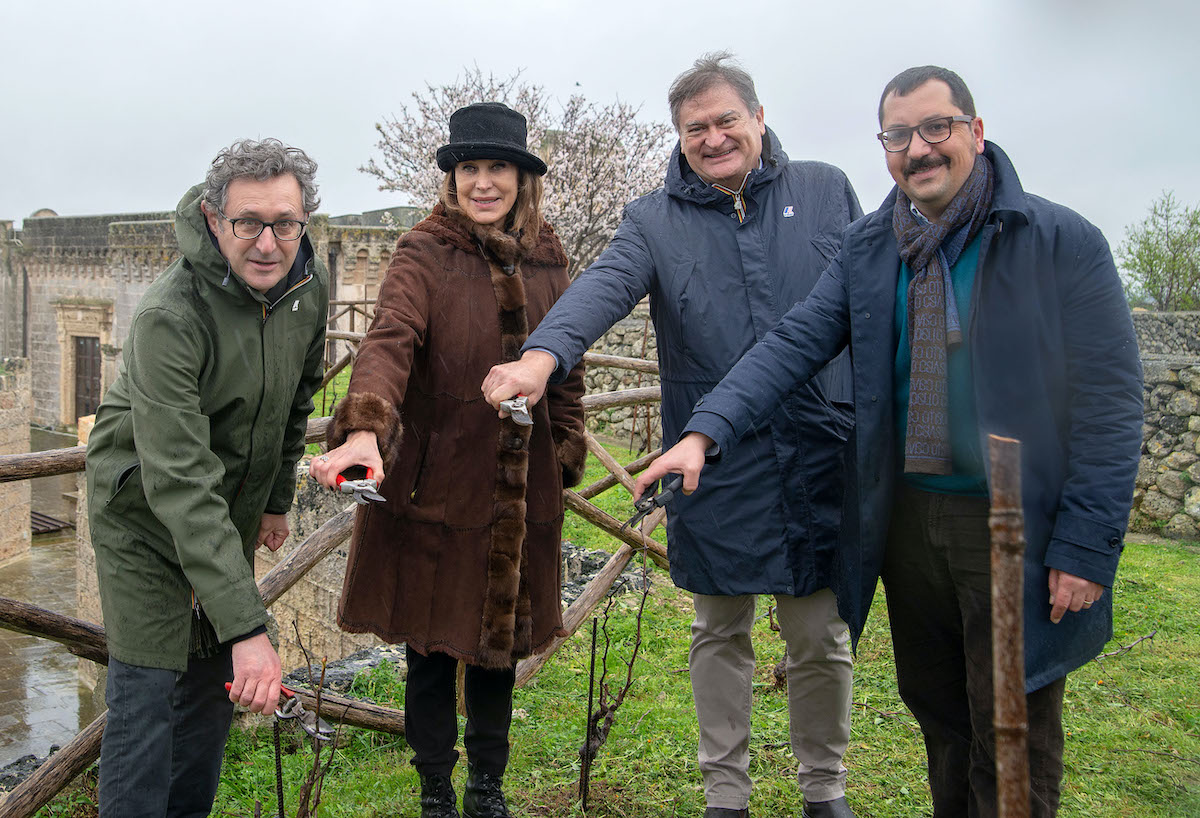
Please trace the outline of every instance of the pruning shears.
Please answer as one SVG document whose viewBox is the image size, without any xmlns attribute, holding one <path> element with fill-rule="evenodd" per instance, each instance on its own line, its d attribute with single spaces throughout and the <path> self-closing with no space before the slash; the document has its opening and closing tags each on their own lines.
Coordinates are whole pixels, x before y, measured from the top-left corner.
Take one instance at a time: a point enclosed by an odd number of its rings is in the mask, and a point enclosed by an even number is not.
<svg viewBox="0 0 1200 818">
<path fill-rule="evenodd" d="M 367 505 L 369 501 L 380 502 L 385 501 L 384 497 L 378 493 L 378 486 L 377 481 L 373 479 L 373 470 L 368 467 L 365 471 L 366 475 L 365 479 L 348 479 L 342 474 L 338 474 L 336 478 L 336 485 L 342 493 L 352 495 L 355 502 L 361 505 Z"/>
<path fill-rule="evenodd" d="M 505 400 L 498 405 L 500 409 L 508 412 L 514 422 L 519 425 L 524 426 L 532 426 L 534 421 L 532 416 L 528 408 L 528 397 L 519 393 L 516 397 Z"/>
<path fill-rule="evenodd" d="M 656 480 L 634 504 L 637 510 L 633 516 L 622 525 L 621 530 L 638 525 L 649 514 L 657 508 L 664 506 L 671 501 L 682 487 L 683 479 L 683 474 L 673 474 L 670 480 L 666 481 L 661 492 L 654 492 L 660 483 Z"/>
<path fill-rule="evenodd" d="M 306 710 L 300 699 L 293 690 L 281 685 L 280 689 L 281 695 L 285 700 L 283 706 L 275 709 L 274 714 L 277 718 L 288 720 L 295 719 L 306 733 L 318 741 L 325 742 L 331 741 L 335 735 L 334 729 L 316 713 Z M 230 682 L 225 682 L 225 688 L 228 692 L 232 686 Z"/>
</svg>

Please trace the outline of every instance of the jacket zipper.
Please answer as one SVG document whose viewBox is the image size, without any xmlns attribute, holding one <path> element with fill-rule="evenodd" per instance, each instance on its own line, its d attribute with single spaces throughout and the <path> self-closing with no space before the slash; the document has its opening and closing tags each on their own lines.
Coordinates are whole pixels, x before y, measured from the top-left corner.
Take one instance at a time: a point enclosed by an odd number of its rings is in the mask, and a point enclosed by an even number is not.
<svg viewBox="0 0 1200 818">
<path fill-rule="evenodd" d="M 273 303 L 269 305 L 261 302 L 262 318 L 260 322 L 260 359 L 263 375 L 260 388 L 260 395 L 254 418 L 251 425 L 250 449 L 247 455 L 247 472 L 238 491 L 238 496 L 249 477 L 249 471 L 254 465 L 254 443 L 256 430 L 266 389 L 266 361 L 265 324 L 275 307 L 289 295 L 308 283 L 313 279 L 313 274 L 306 268 L 306 276 L 291 287 Z M 309 266 L 313 263 L 310 259 Z"/>
</svg>

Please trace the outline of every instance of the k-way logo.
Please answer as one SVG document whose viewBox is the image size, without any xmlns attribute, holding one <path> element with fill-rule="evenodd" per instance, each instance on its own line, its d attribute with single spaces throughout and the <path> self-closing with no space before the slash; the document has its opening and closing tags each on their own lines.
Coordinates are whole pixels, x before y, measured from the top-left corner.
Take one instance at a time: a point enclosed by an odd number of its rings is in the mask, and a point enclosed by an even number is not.
<svg viewBox="0 0 1200 818">
<path fill-rule="evenodd" d="M 783 218 L 790 218 L 794 216 L 794 208 L 791 204 L 784 207 L 782 215 L 783 215 Z"/>
</svg>

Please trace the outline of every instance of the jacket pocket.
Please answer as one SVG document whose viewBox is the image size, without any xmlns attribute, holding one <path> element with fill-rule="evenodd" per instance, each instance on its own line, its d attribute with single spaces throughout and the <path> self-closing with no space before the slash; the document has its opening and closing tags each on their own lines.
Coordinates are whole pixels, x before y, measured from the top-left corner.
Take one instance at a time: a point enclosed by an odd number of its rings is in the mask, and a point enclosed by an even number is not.
<svg viewBox="0 0 1200 818">
<path fill-rule="evenodd" d="M 427 476 L 427 460 L 429 450 L 437 437 L 436 433 L 432 433 L 424 442 L 420 449 L 409 494 L 409 500 L 412 505 L 420 505 L 423 490 Z"/>
<path fill-rule="evenodd" d="M 133 500 L 142 496 L 141 473 L 140 462 L 136 462 L 123 468 L 117 476 L 114 485 L 113 493 L 105 505 L 106 509 L 114 513 L 119 514 L 127 510 Z"/>
</svg>

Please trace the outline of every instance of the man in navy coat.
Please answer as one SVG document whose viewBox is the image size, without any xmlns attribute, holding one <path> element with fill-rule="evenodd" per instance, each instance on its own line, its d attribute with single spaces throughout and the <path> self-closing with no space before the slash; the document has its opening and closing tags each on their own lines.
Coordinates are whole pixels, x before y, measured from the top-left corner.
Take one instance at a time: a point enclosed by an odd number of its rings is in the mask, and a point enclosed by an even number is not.
<svg viewBox="0 0 1200 818">
<path fill-rule="evenodd" d="M 611 245 L 566 292 L 527 341 L 522 360 L 492 369 L 482 388 L 492 405 L 520 393 L 536 402 L 549 378 L 560 380 L 597 338 L 648 294 L 659 350 L 664 439 L 676 440 L 697 399 L 714 387 L 744 352 L 775 325 L 787 309 L 806 296 L 836 252 L 845 226 L 862 213 L 844 173 L 824 163 L 790 160 L 769 128 L 749 75 L 719 54 L 704 57 L 674 82 L 668 97 L 680 142 L 672 154 L 664 187 L 629 204 Z M 672 505 L 667 523 L 672 581 L 693 593 L 695 609 L 689 664 L 700 731 L 699 757 L 709 818 L 747 816 L 752 785 L 748 772 L 754 650 L 750 638 L 756 594 L 773 593 L 787 650 L 791 738 L 808 817 L 849 818 L 842 758 L 849 741 L 852 671 L 848 631 L 831 588 L 841 527 L 845 447 L 851 424 L 849 368 L 844 358 L 786 396 L 703 490 Z"/>
<path fill-rule="evenodd" d="M 996 793 L 992 696 L 987 434 L 1004 435 L 1022 441 L 1021 482 L 1026 531 L 1024 624 L 1032 815 L 1055 815 L 1063 767 L 1062 701 L 1066 674 L 1095 656 L 1112 634 L 1111 588 L 1123 542 L 1140 452 L 1143 403 L 1141 369 L 1130 314 L 1107 244 L 1097 229 L 1067 208 L 1025 192 L 1008 157 L 985 137 L 969 91 L 957 73 L 929 65 L 907 70 L 888 83 L 880 100 L 881 141 L 896 187 L 878 210 L 848 228 L 840 252 L 811 293 L 699 403 L 679 443 L 642 474 L 638 488 L 669 471 L 685 474 L 684 491 L 695 488 L 707 452 L 718 461 L 734 455 L 761 415 L 850 343 L 855 394 L 855 472 L 850 482 L 859 509 L 845 520 L 859 551 L 842 557 L 860 576 L 853 619 L 864 616 L 878 575 L 884 579 L 901 696 L 919 720 L 926 743 L 935 817 L 996 815 Z M 704 482 L 721 474 L 718 464 Z"/>
</svg>

